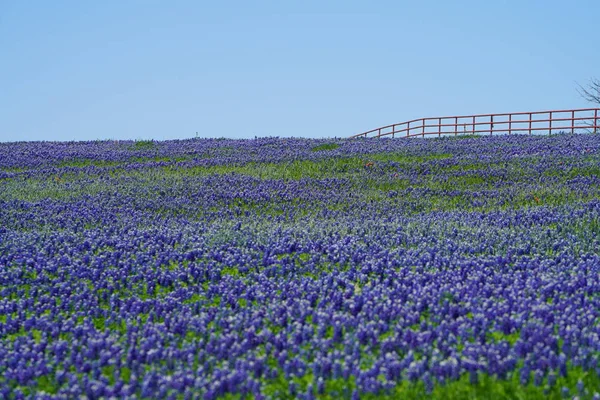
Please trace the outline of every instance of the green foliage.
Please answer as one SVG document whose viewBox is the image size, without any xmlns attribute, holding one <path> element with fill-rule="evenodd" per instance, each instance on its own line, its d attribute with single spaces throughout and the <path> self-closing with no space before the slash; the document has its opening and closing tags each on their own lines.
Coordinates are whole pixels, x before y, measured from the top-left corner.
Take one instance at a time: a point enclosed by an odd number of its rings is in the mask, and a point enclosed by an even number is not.
<svg viewBox="0 0 600 400">
<path fill-rule="evenodd" d="M 325 144 L 319 145 L 312 148 L 311 151 L 315 152 L 320 151 L 330 150 L 334 150 L 340 147 L 340 145 L 336 143 L 327 143 Z"/>
<path fill-rule="evenodd" d="M 558 158 L 555 162 L 544 162 L 536 156 L 505 161 L 493 168 L 500 171 L 496 176 L 479 172 L 489 167 L 485 162 L 466 159 L 454 162 L 452 153 L 412 154 L 405 152 L 390 152 L 351 157 L 340 156 L 314 160 L 298 159 L 279 163 L 257 161 L 241 164 L 194 165 L 176 162 L 192 158 L 189 154 L 172 157 L 171 164 L 132 170 L 116 165 L 106 165 L 110 179 L 126 179 L 141 187 L 172 186 L 187 185 L 190 179 L 200 179 L 205 176 L 225 174 L 237 174 L 251 176 L 261 180 L 293 180 L 338 178 L 345 179 L 347 183 L 343 190 L 351 190 L 367 202 L 394 202 L 403 212 L 414 213 L 461 210 L 466 211 L 483 211 L 545 206 L 556 206 L 600 198 L 600 190 L 594 187 L 582 194 L 564 183 L 578 176 L 600 176 L 597 156 L 586 156 L 575 160 Z M 70 171 L 47 178 L 21 178 L 3 182 L 0 200 L 20 200 L 34 202 L 46 199 L 61 201 L 99 193 L 110 194 L 115 190 L 113 182 L 102 179 L 90 179 L 89 171 L 74 172 Z M 275 199 L 269 202 L 253 201 L 240 197 L 228 200 L 223 206 L 238 212 L 247 211 L 259 215 L 280 216 L 286 208 Z M 347 205 L 321 201 L 291 200 L 303 204 L 295 218 L 304 217 L 322 208 L 343 211 Z M 198 208 L 192 209 L 175 209 L 154 210 L 166 216 L 182 216 L 198 218 L 215 210 Z M 101 160 L 72 160 L 70 166 L 109 163 Z M 129 162 L 168 161 L 158 156 L 132 158 Z M 471 194 L 473 189 L 494 191 L 493 195 L 475 198 Z M 404 193 L 408 189 L 428 189 L 428 196 L 422 196 L 417 192 Z M 524 189 L 514 193 L 511 188 L 520 184 Z M 526 186 L 535 187 L 535 191 L 527 191 Z M 540 174 L 553 178 L 541 180 Z M 543 162 L 544 168 L 535 167 Z M 156 192 L 148 192 L 151 197 Z M 437 169 L 445 173 L 436 173 Z"/>
<path fill-rule="evenodd" d="M 157 147 L 157 143 L 153 140 L 136 140 L 132 146 L 132 149 L 137 150 L 144 150 L 153 149 Z"/>
<path fill-rule="evenodd" d="M 241 275 L 237 268 L 235 267 L 224 267 L 223 269 L 222 267 L 221 273 L 222 275 L 226 275 L 235 277 L 239 277 Z"/>
<path fill-rule="evenodd" d="M 58 163 L 57 167 L 61 168 L 68 167 L 77 167 L 82 168 L 90 166 L 103 167 L 107 167 L 124 166 L 133 163 L 167 162 L 182 162 L 192 160 L 194 156 L 186 155 L 172 157 L 162 156 L 132 157 L 122 161 L 116 161 L 97 159 L 91 159 L 85 158 L 64 160 Z"/>
<path fill-rule="evenodd" d="M 121 367 L 120 371 L 119 371 L 121 379 L 126 383 L 129 383 L 131 379 L 131 370 L 127 367 Z"/>
<path fill-rule="evenodd" d="M 37 378 L 37 390 L 45 392 L 49 394 L 57 394 L 58 391 L 61 385 L 48 375 L 43 375 Z"/>
<path fill-rule="evenodd" d="M 495 342 L 506 341 L 512 346 L 516 343 L 520 336 L 520 332 L 514 332 L 510 334 L 505 334 L 501 332 L 497 331 L 493 331 L 490 335 L 490 339 Z"/>
<path fill-rule="evenodd" d="M 481 373 L 477 374 L 477 384 L 471 384 L 469 374 L 462 375 L 458 380 L 435 384 L 432 392 L 428 393 L 422 381 L 412 382 L 405 380 L 400 380 L 393 388 L 386 392 L 376 393 L 361 393 L 361 399 L 391 399 L 424 400 L 434 399 L 443 400 L 506 400 L 519 399 L 544 400 L 548 399 L 555 400 L 564 398 L 561 391 L 563 387 L 569 388 L 571 395 L 578 393 L 576 387 L 578 380 L 583 381 L 588 392 L 578 397 L 582 399 L 591 399 L 596 389 L 600 387 L 600 377 L 596 374 L 585 373 L 581 368 L 572 367 L 568 371 L 567 377 L 558 376 L 555 386 L 548 386 L 546 377 L 541 386 L 534 386 L 532 375 L 527 386 L 521 383 L 518 370 L 506 379 L 500 379 L 496 377 Z M 351 376 L 349 380 L 337 379 L 330 379 L 325 381 L 325 394 L 314 394 L 320 399 L 332 400 L 343 399 L 350 399 L 352 393 L 356 386 L 355 377 Z M 294 399 L 289 390 L 289 383 L 284 377 L 281 371 L 276 379 L 263 382 L 264 394 L 280 399 Z M 300 377 L 293 377 L 292 380 L 296 385 L 298 392 L 304 393 L 309 383 L 316 387 L 314 376 L 310 372 Z"/>
<path fill-rule="evenodd" d="M 444 136 L 440 138 L 434 138 L 434 140 L 454 140 L 475 139 L 483 137 L 485 136 L 478 134 L 458 134 L 456 135 L 450 135 Z"/>
<path fill-rule="evenodd" d="M 185 304 L 194 304 L 198 302 L 204 301 L 206 299 L 205 296 L 204 296 L 197 293 L 191 297 L 184 301 L 182 302 Z"/>
<path fill-rule="evenodd" d="M 115 367 L 113 364 L 102 367 L 102 375 L 106 377 L 109 381 L 110 385 L 114 385 L 116 380 L 115 377 Z"/>
<path fill-rule="evenodd" d="M 433 153 L 425 155 L 414 155 L 403 152 L 392 152 L 388 153 L 381 153 L 371 154 L 364 157 L 372 161 L 389 162 L 394 162 L 404 164 L 419 164 L 424 163 L 429 161 L 438 160 L 448 159 L 453 157 L 453 155 L 449 153 Z"/>
<path fill-rule="evenodd" d="M 303 262 L 307 262 L 310 258 L 311 257 L 310 253 L 299 253 L 298 256 L 299 260 Z"/>
<path fill-rule="evenodd" d="M 32 338 L 33 338 L 35 342 L 39 344 L 42 338 L 42 333 L 41 331 L 36 329 L 33 329 L 29 332 L 31 332 Z"/>
</svg>

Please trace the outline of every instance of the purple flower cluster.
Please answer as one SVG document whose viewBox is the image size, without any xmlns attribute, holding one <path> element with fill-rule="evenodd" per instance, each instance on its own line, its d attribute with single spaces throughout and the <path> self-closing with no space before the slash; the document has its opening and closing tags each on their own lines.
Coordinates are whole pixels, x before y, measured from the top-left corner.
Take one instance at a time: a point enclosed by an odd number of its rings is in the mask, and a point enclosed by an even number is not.
<svg viewBox="0 0 600 400">
<path fill-rule="evenodd" d="M 338 140 L 339 149 L 311 151 L 323 141 L 301 139 L 197 140 L 158 142 L 136 147 L 135 142 L 20 143 L 0 144 L 0 397 L 136 397 L 163 398 L 179 395 L 211 399 L 228 394 L 272 398 L 359 397 L 365 394 L 389 395 L 403 382 L 422 386 L 427 393 L 467 376 L 474 386 L 486 375 L 501 380 L 518 379 L 521 385 L 552 386 L 575 370 L 600 375 L 600 138 L 592 135 L 560 135 L 549 137 L 502 137 L 456 140 Z M 591 396 L 596 389 L 581 383 L 570 390 Z"/>
</svg>

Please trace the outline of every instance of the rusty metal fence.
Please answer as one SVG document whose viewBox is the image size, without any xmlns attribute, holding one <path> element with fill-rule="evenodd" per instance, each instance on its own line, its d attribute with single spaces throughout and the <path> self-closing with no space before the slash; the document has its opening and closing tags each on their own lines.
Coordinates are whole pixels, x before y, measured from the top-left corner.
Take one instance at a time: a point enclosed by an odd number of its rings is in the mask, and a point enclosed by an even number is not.
<svg viewBox="0 0 600 400">
<path fill-rule="evenodd" d="M 529 133 L 527 134 L 561 132 L 579 133 L 586 132 L 600 132 L 600 108 L 588 108 L 584 109 L 561 110 L 491 114 L 482 114 L 476 115 L 423 118 L 385 126 L 351 136 L 351 138 L 396 136 L 403 137 L 424 137 L 428 135 L 446 136 L 467 135 Z"/>
</svg>

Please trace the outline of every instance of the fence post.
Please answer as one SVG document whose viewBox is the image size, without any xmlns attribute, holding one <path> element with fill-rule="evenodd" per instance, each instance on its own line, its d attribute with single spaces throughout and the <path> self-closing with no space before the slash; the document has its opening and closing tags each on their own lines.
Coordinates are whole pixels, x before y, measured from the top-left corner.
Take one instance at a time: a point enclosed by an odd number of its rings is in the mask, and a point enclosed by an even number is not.
<svg viewBox="0 0 600 400">
<path fill-rule="evenodd" d="M 393 125 L 392 128 L 392 138 L 394 138 L 395 134 L 395 126 L 397 125 Z"/>
<path fill-rule="evenodd" d="M 552 125 L 553 113 L 554 112 L 550 111 L 549 120 L 549 137 L 552 133 Z"/>
<path fill-rule="evenodd" d="M 472 134 L 475 135 L 475 126 L 476 118 L 474 115 L 472 119 L 473 121 L 473 130 Z"/>
<path fill-rule="evenodd" d="M 407 131 L 406 136 L 409 137 L 410 133 L 410 122 L 411 121 L 407 122 Z"/>
<path fill-rule="evenodd" d="M 381 128 L 379 128 L 378 131 L 378 138 L 382 137 L 381 136 Z"/>
<path fill-rule="evenodd" d="M 424 139 L 425 133 L 425 119 L 422 119 L 422 136 Z"/>
<path fill-rule="evenodd" d="M 529 133 L 531 136 L 532 132 L 532 113 L 529 113 Z"/>
<path fill-rule="evenodd" d="M 489 116 L 491 117 L 491 121 L 490 125 L 491 123 L 490 132 L 490 136 L 494 135 L 493 134 L 494 123 L 493 122 L 493 115 Z"/>
<path fill-rule="evenodd" d="M 597 133 L 599 128 L 600 128 L 598 125 L 598 109 L 595 109 L 594 116 L 594 133 Z"/>
<path fill-rule="evenodd" d="M 438 137 L 441 137 L 441 124 L 442 118 L 439 118 L 438 121 Z"/>
<path fill-rule="evenodd" d="M 455 117 L 455 137 L 457 134 L 458 118 L 459 117 Z"/>
<path fill-rule="evenodd" d="M 509 129 L 508 134 L 510 135 L 512 132 L 512 114 L 509 114 Z"/>
<path fill-rule="evenodd" d="M 575 119 L 575 112 L 574 110 L 570 113 L 572 114 L 571 117 L 571 134 L 574 134 L 575 121 L 574 117 Z"/>
</svg>

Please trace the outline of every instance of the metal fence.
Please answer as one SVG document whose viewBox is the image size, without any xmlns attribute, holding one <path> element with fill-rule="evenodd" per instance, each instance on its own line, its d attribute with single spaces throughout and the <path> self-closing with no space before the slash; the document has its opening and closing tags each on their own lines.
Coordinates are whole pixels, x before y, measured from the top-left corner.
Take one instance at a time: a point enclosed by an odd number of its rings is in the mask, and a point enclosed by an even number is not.
<svg viewBox="0 0 600 400">
<path fill-rule="evenodd" d="M 554 131 L 560 131 L 573 133 L 578 132 L 600 132 L 600 108 L 588 108 L 584 109 L 561 110 L 491 114 L 484 114 L 464 116 L 437 117 L 423 118 L 385 126 L 351 136 L 351 138 L 395 136 L 404 137 L 423 137 L 430 135 L 444 136 L 493 134 L 534 133 L 550 134 Z"/>
</svg>

